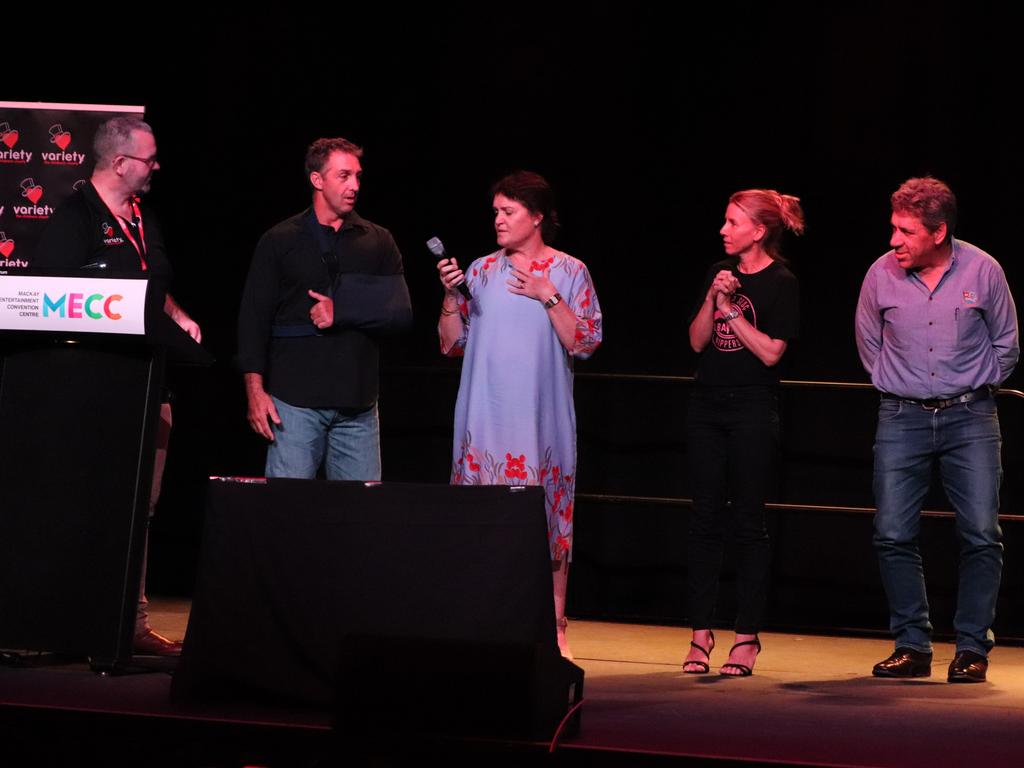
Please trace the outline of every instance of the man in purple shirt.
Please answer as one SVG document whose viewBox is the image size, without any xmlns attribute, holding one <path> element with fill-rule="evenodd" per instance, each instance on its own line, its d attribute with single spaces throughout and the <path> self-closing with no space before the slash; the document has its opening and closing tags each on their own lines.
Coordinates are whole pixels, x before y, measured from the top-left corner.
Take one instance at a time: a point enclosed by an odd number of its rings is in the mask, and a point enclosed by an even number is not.
<svg viewBox="0 0 1024 768">
<path fill-rule="evenodd" d="M 881 397 L 875 446 L 874 491 L 877 506 L 874 540 L 890 608 L 890 627 L 895 637 L 895 652 L 872 670 L 879 677 L 926 677 L 931 675 L 931 627 L 918 540 L 920 512 L 930 484 L 933 461 L 938 462 L 944 488 L 955 509 L 960 546 L 959 591 L 955 618 L 956 654 L 948 670 L 949 682 L 981 682 L 985 680 L 1002 565 L 1001 532 L 998 523 L 998 494 L 1001 477 L 1000 431 L 993 391 L 1011 374 L 1019 355 L 1016 309 L 1001 267 L 989 254 L 952 236 L 956 215 L 955 196 L 944 182 L 928 177 L 907 180 L 892 196 L 892 249 L 872 265 L 863 282 L 856 314 L 856 337 L 860 357 Z"/>
</svg>

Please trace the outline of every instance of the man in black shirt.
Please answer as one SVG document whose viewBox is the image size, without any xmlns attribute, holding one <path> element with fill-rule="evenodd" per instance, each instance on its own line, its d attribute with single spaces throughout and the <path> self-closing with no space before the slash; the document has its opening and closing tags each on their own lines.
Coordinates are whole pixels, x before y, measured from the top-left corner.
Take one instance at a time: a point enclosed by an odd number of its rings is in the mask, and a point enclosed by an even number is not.
<svg viewBox="0 0 1024 768">
<path fill-rule="evenodd" d="M 164 293 L 163 310 L 198 343 L 201 339 L 200 328 L 167 291 L 171 272 L 159 226 L 154 216 L 139 200 L 140 195 L 149 191 L 153 172 L 160 167 L 152 128 L 140 119 L 132 117 L 116 117 L 100 126 L 94 139 L 95 168 L 89 181 L 81 186 L 53 215 L 42 233 L 31 262 L 33 267 L 73 272 L 89 266 L 118 273 L 144 273 L 149 277 L 151 289 Z M 135 653 L 175 656 L 181 649 L 180 643 L 170 641 L 152 630 L 149 625 L 145 592 L 145 560 L 144 556 L 134 642 Z M 162 403 L 149 511 L 151 518 L 159 496 L 172 419 L 170 403 Z"/>
<path fill-rule="evenodd" d="M 330 480 L 379 480 L 381 475 L 377 408 L 378 384 L 378 333 L 402 329 L 412 320 L 400 253 L 389 231 L 360 217 L 354 210 L 360 186 L 362 149 L 342 138 L 315 140 L 306 153 L 306 170 L 312 190 L 312 207 L 270 228 L 257 245 L 244 290 L 239 319 L 239 366 L 244 374 L 250 427 L 269 441 L 265 473 L 269 477 L 314 478 L 322 463 Z"/>
</svg>

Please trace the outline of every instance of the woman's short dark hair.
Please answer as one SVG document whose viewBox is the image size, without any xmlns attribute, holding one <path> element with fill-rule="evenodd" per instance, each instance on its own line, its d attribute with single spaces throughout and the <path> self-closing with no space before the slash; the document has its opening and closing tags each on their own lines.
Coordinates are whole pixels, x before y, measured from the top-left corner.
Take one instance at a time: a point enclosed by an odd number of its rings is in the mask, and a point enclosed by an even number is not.
<svg viewBox="0 0 1024 768">
<path fill-rule="evenodd" d="M 540 229 L 543 241 L 548 245 L 555 240 L 560 226 L 552 189 L 543 176 L 533 172 L 519 170 L 506 176 L 494 184 L 490 190 L 491 198 L 499 194 L 523 204 L 532 214 L 540 214 L 542 218 Z"/>
</svg>

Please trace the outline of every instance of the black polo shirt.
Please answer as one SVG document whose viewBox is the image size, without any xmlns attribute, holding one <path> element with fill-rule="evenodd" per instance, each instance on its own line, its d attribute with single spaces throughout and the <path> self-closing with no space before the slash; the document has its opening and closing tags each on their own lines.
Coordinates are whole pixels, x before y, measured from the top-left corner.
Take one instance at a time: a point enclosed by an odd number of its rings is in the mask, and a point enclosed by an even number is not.
<svg viewBox="0 0 1024 768">
<path fill-rule="evenodd" d="M 41 234 L 31 261 L 31 267 L 73 274 L 84 266 L 105 264 L 108 271 L 115 274 L 141 273 L 149 277 L 154 288 L 165 293 L 168 288 L 172 274 L 159 224 L 150 210 L 140 202 L 141 226 L 127 221 L 129 231 L 136 243 L 144 244 L 142 257 L 123 230 L 116 217 L 101 199 L 91 182 L 86 182 L 65 201 L 52 216 Z M 143 258 L 147 267 L 143 271 Z"/>
</svg>

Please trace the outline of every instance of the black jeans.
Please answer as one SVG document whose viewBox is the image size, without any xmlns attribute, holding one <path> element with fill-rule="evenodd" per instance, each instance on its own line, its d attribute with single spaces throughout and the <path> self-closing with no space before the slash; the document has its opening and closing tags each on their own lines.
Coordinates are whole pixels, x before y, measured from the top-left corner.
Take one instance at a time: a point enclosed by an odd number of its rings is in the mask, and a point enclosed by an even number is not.
<svg viewBox="0 0 1024 768">
<path fill-rule="evenodd" d="M 690 622 L 694 629 L 705 629 L 711 626 L 718 589 L 724 547 L 727 502 L 731 502 L 735 529 L 738 604 L 735 631 L 744 634 L 754 634 L 759 630 L 765 607 L 771 552 L 765 523 L 764 504 L 772 486 L 779 445 L 778 399 L 774 388 L 763 386 L 733 387 L 697 387 L 691 397 L 688 414 L 687 446 L 694 503 L 689 531 L 687 596 Z"/>
</svg>

